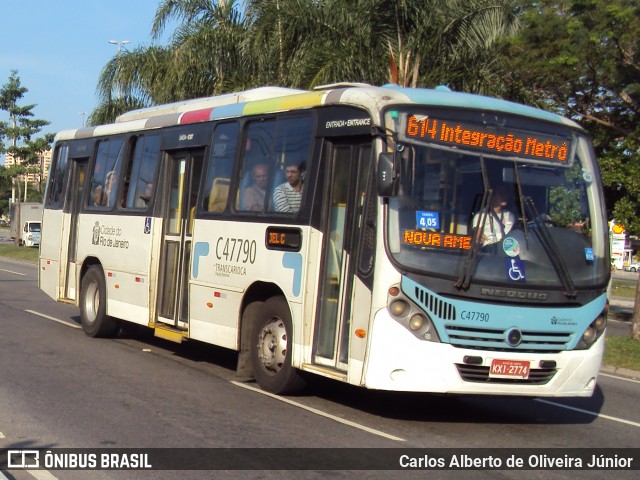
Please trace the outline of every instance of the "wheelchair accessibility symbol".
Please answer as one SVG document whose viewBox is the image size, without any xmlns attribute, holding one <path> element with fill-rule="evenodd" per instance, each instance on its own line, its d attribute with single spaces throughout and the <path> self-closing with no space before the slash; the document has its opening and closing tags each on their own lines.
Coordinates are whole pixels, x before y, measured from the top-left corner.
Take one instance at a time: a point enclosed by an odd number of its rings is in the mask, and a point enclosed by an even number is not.
<svg viewBox="0 0 640 480">
<path fill-rule="evenodd" d="M 506 266 L 509 279 L 513 281 L 520 282 L 525 282 L 525 269 L 523 261 L 515 258 L 506 258 Z"/>
</svg>

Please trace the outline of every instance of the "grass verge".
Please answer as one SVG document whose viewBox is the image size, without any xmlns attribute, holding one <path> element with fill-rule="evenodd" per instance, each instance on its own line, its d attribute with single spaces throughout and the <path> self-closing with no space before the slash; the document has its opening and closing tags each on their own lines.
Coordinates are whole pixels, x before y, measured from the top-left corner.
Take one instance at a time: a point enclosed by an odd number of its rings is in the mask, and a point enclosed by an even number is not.
<svg viewBox="0 0 640 480">
<path fill-rule="evenodd" d="M 636 280 L 626 280 L 614 279 L 611 291 L 612 296 L 621 297 L 635 299 L 636 287 Z"/>
<path fill-rule="evenodd" d="M 603 363 L 614 367 L 631 369 L 636 371 L 640 371 L 640 341 L 632 339 L 631 337 L 607 337 Z"/>
<path fill-rule="evenodd" d="M 6 244 L 0 244 L 0 256 L 10 258 L 15 260 L 24 261 L 36 264 L 38 263 L 39 248 L 35 247 L 18 247 L 14 245 Z"/>
</svg>

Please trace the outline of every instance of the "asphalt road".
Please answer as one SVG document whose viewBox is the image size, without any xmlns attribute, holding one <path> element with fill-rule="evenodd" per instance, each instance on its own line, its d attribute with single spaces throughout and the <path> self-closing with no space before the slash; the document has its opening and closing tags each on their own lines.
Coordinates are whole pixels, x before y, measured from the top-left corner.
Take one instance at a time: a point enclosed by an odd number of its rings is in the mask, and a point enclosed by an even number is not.
<svg viewBox="0 0 640 480">
<path fill-rule="evenodd" d="M 243 455 L 248 463 L 253 457 L 249 447 L 286 449 L 273 454 L 272 469 L 244 471 L 222 470 L 211 472 L 185 471 L 46 471 L 15 471 L 0 473 L 0 478 L 32 479 L 137 478 L 346 478 L 387 478 L 395 474 L 405 478 L 469 478 L 582 478 L 601 478 L 603 472 L 560 470 L 551 472 L 538 470 L 416 471 L 278 471 L 277 466 L 286 455 L 303 456 L 310 453 L 295 448 L 392 449 L 396 453 L 435 448 L 509 449 L 520 448 L 635 448 L 640 446 L 640 410 L 634 408 L 640 392 L 640 380 L 602 373 L 594 397 L 576 399 L 543 399 L 455 397 L 368 391 L 316 378 L 303 396 L 281 398 L 263 394 L 251 383 L 238 382 L 234 375 L 236 356 L 233 352 L 193 342 L 179 345 L 153 338 L 145 329 L 126 329 L 116 340 L 89 339 L 78 327 L 78 311 L 72 306 L 53 302 L 36 288 L 37 267 L 0 259 L 0 448 L 132 448 L 161 447 L 174 449 L 186 447 L 239 448 L 228 455 Z M 376 450 L 364 450 L 357 459 L 361 466 L 376 461 Z M 615 471 L 616 478 L 636 478 L 635 472 Z"/>
</svg>

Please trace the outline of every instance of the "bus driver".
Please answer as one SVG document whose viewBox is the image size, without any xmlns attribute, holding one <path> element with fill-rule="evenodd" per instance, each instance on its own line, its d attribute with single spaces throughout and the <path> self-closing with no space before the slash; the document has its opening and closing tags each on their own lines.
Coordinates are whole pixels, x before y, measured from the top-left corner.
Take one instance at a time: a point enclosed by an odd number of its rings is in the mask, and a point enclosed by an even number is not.
<svg viewBox="0 0 640 480">
<path fill-rule="evenodd" d="M 484 227 L 481 232 L 481 223 L 483 220 L 482 212 L 476 213 L 473 220 L 473 226 L 477 236 L 476 239 L 481 242 L 483 246 L 496 243 L 502 239 L 513 227 L 516 221 L 516 217 L 511 211 L 506 208 L 508 201 L 508 194 L 505 185 L 500 185 L 494 191 L 492 198 L 492 207 L 489 212 L 484 221 Z"/>
</svg>

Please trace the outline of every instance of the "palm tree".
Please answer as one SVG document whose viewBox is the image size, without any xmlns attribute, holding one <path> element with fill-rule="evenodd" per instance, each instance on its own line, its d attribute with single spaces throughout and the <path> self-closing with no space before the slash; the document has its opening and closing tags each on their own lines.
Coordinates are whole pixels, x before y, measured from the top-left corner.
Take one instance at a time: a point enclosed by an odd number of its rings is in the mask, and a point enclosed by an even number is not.
<svg viewBox="0 0 640 480">
<path fill-rule="evenodd" d="M 156 13 L 151 33 L 154 40 L 159 37 L 170 19 L 181 21 L 166 47 L 153 45 L 122 53 L 106 65 L 100 78 L 98 89 L 104 103 L 113 104 L 113 91 L 120 92 L 130 100 L 118 102 L 106 111 L 112 112 L 135 104 L 150 105 L 217 94 L 265 84 L 306 88 L 328 83 L 349 81 L 382 84 L 390 82 L 408 86 L 433 86 L 444 83 L 458 90 L 493 94 L 501 83 L 500 66 L 494 62 L 500 39 L 517 31 L 516 0 L 353 0 L 347 3 L 342 0 L 252 0 L 240 1 L 188 0 L 163 0 Z"/>
<path fill-rule="evenodd" d="M 90 118 L 90 124 L 112 120 L 119 114 L 134 108 L 217 94 L 235 88 L 243 83 L 238 73 L 242 72 L 240 46 L 246 28 L 240 11 L 234 8 L 234 2 L 181 0 L 164 0 L 158 7 L 151 32 L 153 40 L 159 38 L 170 18 L 176 18 L 183 21 L 173 34 L 169 46 L 142 46 L 132 51 L 124 51 L 109 61 L 102 71 L 98 84 L 98 92 L 102 102 Z"/>
<path fill-rule="evenodd" d="M 312 1 L 306 0 L 251 0 L 246 3 L 249 26 L 246 48 L 258 61 L 260 74 L 264 80 L 305 88 L 324 83 L 344 81 L 362 81 L 374 84 L 390 82 L 408 86 L 430 86 L 445 82 L 464 91 L 486 91 L 495 85 L 498 67 L 493 60 L 500 39 L 517 31 L 518 21 L 515 0 L 353 0 L 347 5 L 339 0 Z"/>
<path fill-rule="evenodd" d="M 258 63 L 260 80 L 264 82 L 276 82 L 283 85 L 307 88 L 320 84 L 347 81 L 357 82 L 384 83 L 385 46 L 391 32 L 389 26 L 393 24 L 393 0 L 353 0 L 347 4 L 339 0 L 312 1 L 308 0 L 248 0 L 247 5 L 247 16 L 250 26 L 245 44 L 245 53 L 253 52 Z"/>
<path fill-rule="evenodd" d="M 88 126 L 94 126 L 113 122 L 117 116 L 128 111 L 144 107 L 149 105 L 138 98 L 128 95 L 117 98 L 111 98 L 106 101 L 101 102 L 88 116 L 86 124 Z"/>
</svg>

